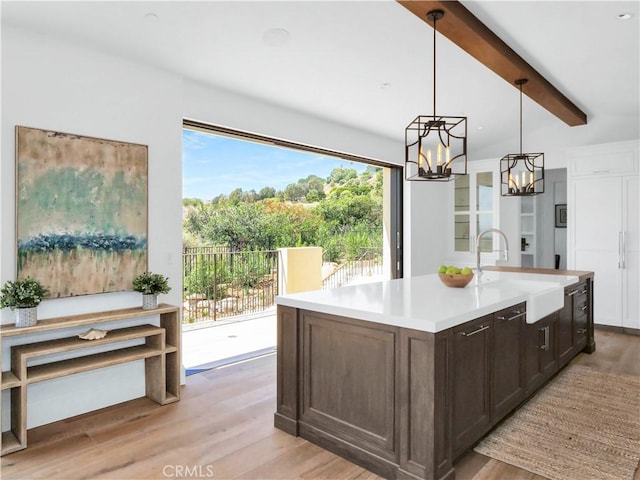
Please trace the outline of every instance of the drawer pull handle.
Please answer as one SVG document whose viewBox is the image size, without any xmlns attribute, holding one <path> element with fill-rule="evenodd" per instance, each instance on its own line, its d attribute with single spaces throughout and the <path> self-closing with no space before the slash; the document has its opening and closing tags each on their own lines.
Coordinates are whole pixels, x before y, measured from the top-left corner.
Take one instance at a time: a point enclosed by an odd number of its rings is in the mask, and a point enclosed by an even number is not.
<svg viewBox="0 0 640 480">
<path fill-rule="evenodd" d="M 499 320 L 505 321 L 510 321 L 521 317 L 527 314 L 526 313 L 526 312 L 515 311 L 516 315 L 513 316 L 508 318 L 501 316 L 495 317 Z"/>
<path fill-rule="evenodd" d="M 581 294 L 580 295 L 588 293 L 586 288 L 582 290 L 577 289 L 573 290 L 565 295 L 569 296 L 573 296 L 577 294 Z"/>
<path fill-rule="evenodd" d="M 481 332 L 490 328 L 490 325 L 481 325 L 480 328 L 477 329 L 470 332 L 461 332 L 460 334 L 466 337 L 469 337 Z"/>
<path fill-rule="evenodd" d="M 587 332 L 587 329 L 578 329 L 577 332 L 579 334 L 583 334 Z"/>
<path fill-rule="evenodd" d="M 585 305 L 579 309 L 582 311 L 583 311 L 587 310 L 588 306 L 586 305 Z"/>
</svg>

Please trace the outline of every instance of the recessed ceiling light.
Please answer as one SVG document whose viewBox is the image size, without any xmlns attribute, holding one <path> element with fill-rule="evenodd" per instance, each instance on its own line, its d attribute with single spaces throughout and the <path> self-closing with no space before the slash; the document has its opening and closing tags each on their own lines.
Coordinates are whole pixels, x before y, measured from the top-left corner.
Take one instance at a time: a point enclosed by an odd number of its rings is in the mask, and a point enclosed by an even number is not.
<svg viewBox="0 0 640 480">
<path fill-rule="evenodd" d="M 478 131 L 480 131 L 484 129 L 486 127 L 482 125 L 478 125 L 480 126 L 476 127 Z"/>
<path fill-rule="evenodd" d="M 629 13 L 621 13 L 617 15 L 616 18 L 620 20 L 627 20 L 631 18 L 633 16 Z"/>
<path fill-rule="evenodd" d="M 150 23 L 154 23 L 158 21 L 159 20 L 159 16 L 157 14 L 153 13 L 148 13 L 144 15 L 145 22 L 146 21 Z"/>
<path fill-rule="evenodd" d="M 283 46 L 289 41 L 290 37 L 290 32 L 282 28 L 271 28 L 263 33 L 262 39 L 265 44 L 269 46 Z"/>
<path fill-rule="evenodd" d="M 380 86 L 381 89 L 387 89 L 391 87 L 391 82 L 383 82 Z"/>
</svg>

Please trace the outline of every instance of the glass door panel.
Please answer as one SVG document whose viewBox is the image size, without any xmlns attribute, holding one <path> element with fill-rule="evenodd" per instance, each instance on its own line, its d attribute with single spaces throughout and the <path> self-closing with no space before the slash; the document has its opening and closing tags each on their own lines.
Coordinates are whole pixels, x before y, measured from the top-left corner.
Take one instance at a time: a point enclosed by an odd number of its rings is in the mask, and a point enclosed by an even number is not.
<svg viewBox="0 0 640 480">
<path fill-rule="evenodd" d="M 454 207 L 456 212 L 464 211 L 467 212 L 470 210 L 470 198 L 469 179 L 469 175 L 466 175 L 455 178 L 455 205 Z"/>
<path fill-rule="evenodd" d="M 470 214 L 455 214 L 455 252 L 470 252 Z"/>
<path fill-rule="evenodd" d="M 492 172 L 481 172 L 476 174 L 476 210 L 487 212 L 493 210 L 493 176 Z"/>
<path fill-rule="evenodd" d="M 479 235 L 479 233 L 488 228 L 493 228 L 493 213 L 482 213 L 476 215 L 476 224 L 477 228 L 476 235 Z M 480 251 L 485 252 L 491 252 L 493 249 L 493 232 L 489 232 L 483 236 L 480 242 Z"/>
</svg>

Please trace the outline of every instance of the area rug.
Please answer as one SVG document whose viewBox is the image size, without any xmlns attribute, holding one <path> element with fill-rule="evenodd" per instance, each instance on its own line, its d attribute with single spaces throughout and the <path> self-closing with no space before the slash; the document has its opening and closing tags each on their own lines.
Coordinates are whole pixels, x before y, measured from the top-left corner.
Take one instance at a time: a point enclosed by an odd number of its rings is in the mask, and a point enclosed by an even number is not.
<svg viewBox="0 0 640 480">
<path fill-rule="evenodd" d="M 551 480 L 617 480 L 632 479 L 640 461 L 640 378 L 628 375 L 611 374 L 580 365 L 570 365 L 556 376 L 551 382 L 473 449 L 479 453 L 543 476 Z"/>
</svg>

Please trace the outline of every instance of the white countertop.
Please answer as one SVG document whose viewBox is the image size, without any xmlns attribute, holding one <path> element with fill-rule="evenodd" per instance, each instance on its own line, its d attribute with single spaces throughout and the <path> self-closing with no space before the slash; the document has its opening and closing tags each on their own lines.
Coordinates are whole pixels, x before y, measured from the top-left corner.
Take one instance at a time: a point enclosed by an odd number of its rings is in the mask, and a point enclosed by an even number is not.
<svg viewBox="0 0 640 480">
<path fill-rule="evenodd" d="M 564 287 L 578 282 L 578 277 L 574 276 L 485 271 L 478 286 L 475 278 L 464 288 L 451 288 L 444 286 L 436 274 L 384 281 L 278 296 L 276 304 L 412 329 L 435 333 L 522 302 L 527 302 L 527 322 L 532 323 L 561 307 L 557 307 L 559 299 L 563 303 Z M 537 298 L 545 300 L 539 304 L 535 303 Z"/>
</svg>

